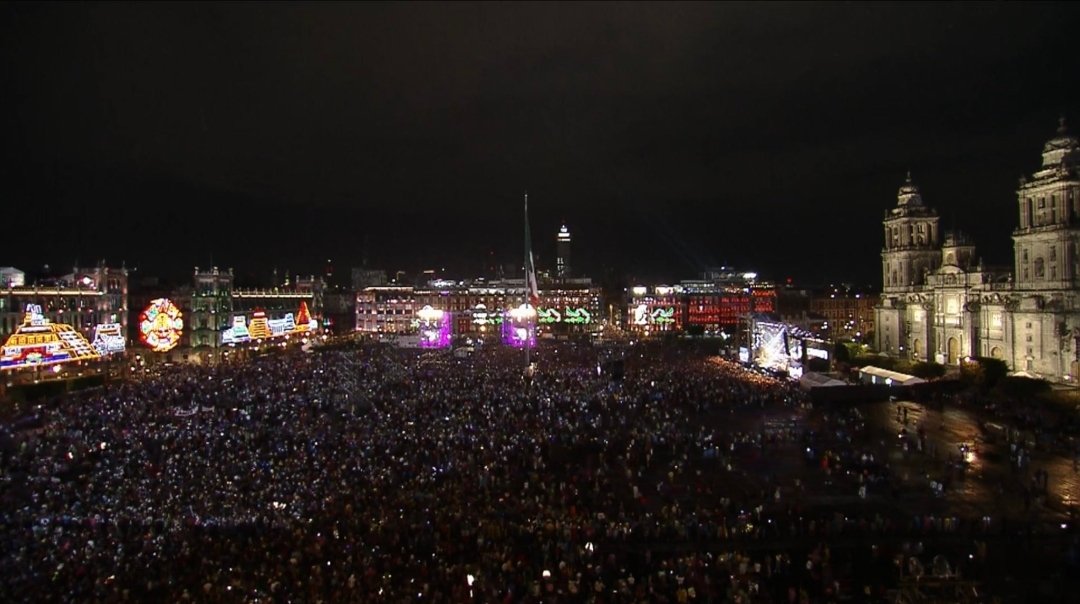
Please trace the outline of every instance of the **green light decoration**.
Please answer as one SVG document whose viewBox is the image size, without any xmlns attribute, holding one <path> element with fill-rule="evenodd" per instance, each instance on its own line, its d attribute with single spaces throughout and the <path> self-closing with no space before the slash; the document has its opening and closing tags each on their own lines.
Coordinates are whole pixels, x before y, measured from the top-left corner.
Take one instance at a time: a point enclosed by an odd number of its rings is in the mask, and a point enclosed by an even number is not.
<svg viewBox="0 0 1080 604">
<path fill-rule="evenodd" d="M 567 324 L 588 324 L 592 323 L 591 314 L 584 308 L 574 308 L 566 307 L 561 314 L 558 309 L 552 308 L 542 308 L 538 309 L 538 322 L 542 324 L 562 323 Z"/>
<path fill-rule="evenodd" d="M 652 315 L 652 319 L 654 323 L 659 324 L 674 323 L 674 319 L 675 307 L 669 307 L 667 308 L 654 308 Z"/>
<path fill-rule="evenodd" d="M 557 323 L 562 321 L 562 317 L 558 310 L 553 308 L 540 308 L 538 311 L 538 322 L 544 324 Z"/>
<path fill-rule="evenodd" d="M 591 323 L 591 314 L 584 308 L 573 309 L 569 307 L 565 309 L 565 316 L 563 322 L 570 324 L 586 324 Z"/>
</svg>

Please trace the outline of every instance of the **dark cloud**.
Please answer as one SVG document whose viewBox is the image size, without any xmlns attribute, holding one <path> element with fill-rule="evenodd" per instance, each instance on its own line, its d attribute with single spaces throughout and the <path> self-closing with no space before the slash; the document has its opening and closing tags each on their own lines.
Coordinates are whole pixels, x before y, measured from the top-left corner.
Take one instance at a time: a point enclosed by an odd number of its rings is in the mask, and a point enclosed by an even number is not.
<svg viewBox="0 0 1080 604">
<path fill-rule="evenodd" d="M 0 7 L 0 69 L 5 85 L 0 193 L 25 225 L 11 234 L 3 263 L 27 266 L 102 255 L 182 271 L 210 255 L 234 265 L 317 267 L 329 256 L 343 267 L 367 257 L 389 268 L 418 268 L 447 260 L 454 271 L 477 272 L 492 252 L 512 262 L 520 248 L 520 194 L 531 190 L 537 254 L 550 256 L 557 222 L 567 219 L 575 234 L 575 261 L 593 271 L 617 265 L 632 274 L 685 278 L 707 263 L 737 262 L 778 277 L 877 281 L 880 217 L 909 167 L 948 225 L 968 228 L 991 261 L 1009 262 L 1016 176 L 1032 170 L 1060 112 L 1080 117 L 1073 36 L 1080 12 L 1068 4 L 669 4 L 255 4 L 9 4 Z M 46 208 L 55 219 L 43 227 L 30 210 Z M 47 230 L 57 240 L 44 246 L 39 239 Z"/>
</svg>

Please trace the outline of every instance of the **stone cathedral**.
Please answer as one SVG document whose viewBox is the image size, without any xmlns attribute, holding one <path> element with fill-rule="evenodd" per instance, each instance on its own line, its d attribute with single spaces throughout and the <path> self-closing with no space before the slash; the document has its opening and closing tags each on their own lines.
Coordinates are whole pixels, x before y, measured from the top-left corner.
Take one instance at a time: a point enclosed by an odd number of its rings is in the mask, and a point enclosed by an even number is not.
<svg viewBox="0 0 1080 604">
<path fill-rule="evenodd" d="M 1011 269 L 986 267 L 976 255 L 974 244 L 962 232 L 941 232 L 937 212 L 925 204 L 910 175 L 899 190 L 896 207 L 888 210 L 883 222 L 885 239 L 882 254 L 883 293 L 876 311 L 875 342 L 878 350 L 894 357 L 956 365 L 966 357 L 991 357 L 1005 360 L 1011 369 L 1054 381 L 1075 382 L 1080 378 L 1080 140 L 1068 133 L 1062 120 L 1056 135 L 1043 146 L 1041 168 L 1030 177 L 1021 178 L 1017 192 L 1018 226 L 1013 232 L 1014 260 Z"/>
</svg>

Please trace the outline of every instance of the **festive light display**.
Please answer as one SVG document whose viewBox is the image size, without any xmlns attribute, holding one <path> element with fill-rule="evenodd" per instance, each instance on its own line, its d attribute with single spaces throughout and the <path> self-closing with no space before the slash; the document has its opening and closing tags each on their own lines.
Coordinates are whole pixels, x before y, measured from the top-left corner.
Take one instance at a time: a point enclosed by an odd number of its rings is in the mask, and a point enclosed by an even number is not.
<svg viewBox="0 0 1080 604">
<path fill-rule="evenodd" d="M 649 318 L 648 306 L 645 304 L 639 304 L 633 311 L 633 323 L 636 325 L 647 325 Z"/>
<path fill-rule="evenodd" d="M 434 309 L 427 304 L 417 312 L 418 325 L 420 336 L 419 344 L 421 348 L 443 348 L 449 346 L 451 342 L 451 325 L 450 314 L 442 310 Z"/>
<path fill-rule="evenodd" d="M 311 319 L 306 302 L 302 301 L 294 319 L 294 313 L 287 313 L 283 318 L 269 318 L 263 310 L 253 311 L 250 322 L 242 315 L 233 317 L 233 324 L 222 332 L 222 344 L 236 344 L 248 341 L 279 337 L 318 330 L 318 321 Z"/>
<path fill-rule="evenodd" d="M 251 338 L 246 322 L 245 316 L 235 316 L 233 319 L 233 325 L 223 331 L 222 340 L 222 344 L 233 344 L 250 340 Z"/>
<path fill-rule="evenodd" d="M 152 301 L 141 314 L 139 326 L 140 334 L 140 340 L 155 352 L 166 352 L 176 347 L 179 343 L 184 325 L 180 309 L 170 300 L 166 298 L 159 298 Z"/>
<path fill-rule="evenodd" d="M 675 307 L 669 307 L 667 308 L 655 308 L 651 316 L 654 323 L 659 324 L 669 324 L 675 322 L 674 316 L 675 312 Z"/>
<path fill-rule="evenodd" d="M 557 309 L 551 308 L 538 308 L 538 322 L 542 324 L 557 323 L 562 322 L 562 314 Z"/>
<path fill-rule="evenodd" d="M 95 326 L 92 344 L 99 355 L 104 356 L 111 354 L 124 352 L 126 348 L 126 340 L 119 323 L 106 323 Z"/>
<path fill-rule="evenodd" d="M 570 324 L 588 324 L 592 322 L 591 312 L 584 308 L 576 308 L 566 307 L 561 311 L 554 308 L 537 308 L 537 322 L 543 324 L 561 323 Z"/>
<path fill-rule="evenodd" d="M 650 312 L 649 307 L 645 304 L 640 304 L 633 309 L 633 317 L 632 322 L 636 325 L 642 325 L 656 324 L 661 325 L 674 323 L 675 307 L 655 307 Z"/>
<path fill-rule="evenodd" d="M 588 324 L 592 322 L 591 315 L 585 308 L 579 308 L 575 309 L 567 307 L 564 314 L 563 322 L 570 324 Z"/>
<path fill-rule="evenodd" d="M 536 345 L 536 329 L 537 311 L 530 305 L 524 304 L 516 308 L 509 310 L 503 324 L 503 339 L 504 343 L 518 348 L 522 348 L 527 346 L 532 347 Z"/>
<path fill-rule="evenodd" d="M 489 312 L 485 305 L 481 303 L 475 306 L 471 313 L 472 319 L 472 323 L 480 326 L 502 324 L 504 318 L 501 314 L 494 312 Z"/>
<path fill-rule="evenodd" d="M 23 322 L 6 341 L 0 354 L 0 368 L 13 369 L 40 366 L 82 360 L 96 359 L 100 356 L 83 335 L 69 325 L 53 323 L 43 317 L 41 306 L 34 304 L 27 304 Z"/>
<path fill-rule="evenodd" d="M 305 331 L 314 331 L 318 329 L 318 324 L 315 320 L 311 319 L 309 311 L 306 302 L 301 300 L 299 309 L 296 318 L 294 331 L 300 332 Z"/>
</svg>

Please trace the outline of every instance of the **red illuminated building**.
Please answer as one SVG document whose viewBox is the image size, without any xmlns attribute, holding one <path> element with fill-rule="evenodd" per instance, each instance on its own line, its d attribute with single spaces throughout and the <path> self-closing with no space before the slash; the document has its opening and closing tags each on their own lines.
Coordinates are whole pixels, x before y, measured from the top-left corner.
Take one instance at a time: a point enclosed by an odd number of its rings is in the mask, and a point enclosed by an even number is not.
<svg viewBox="0 0 1080 604">
<path fill-rule="evenodd" d="M 759 281 L 755 273 L 738 273 L 725 269 L 706 273 L 705 279 L 684 281 L 674 286 L 632 287 L 628 308 L 628 329 L 645 335 L 673 331 L 710 334 L 721 332 L 734 333 L 750 313 L 773 313 L 776 307 L 776 290 L 773 284 Z"/>
</svg>

